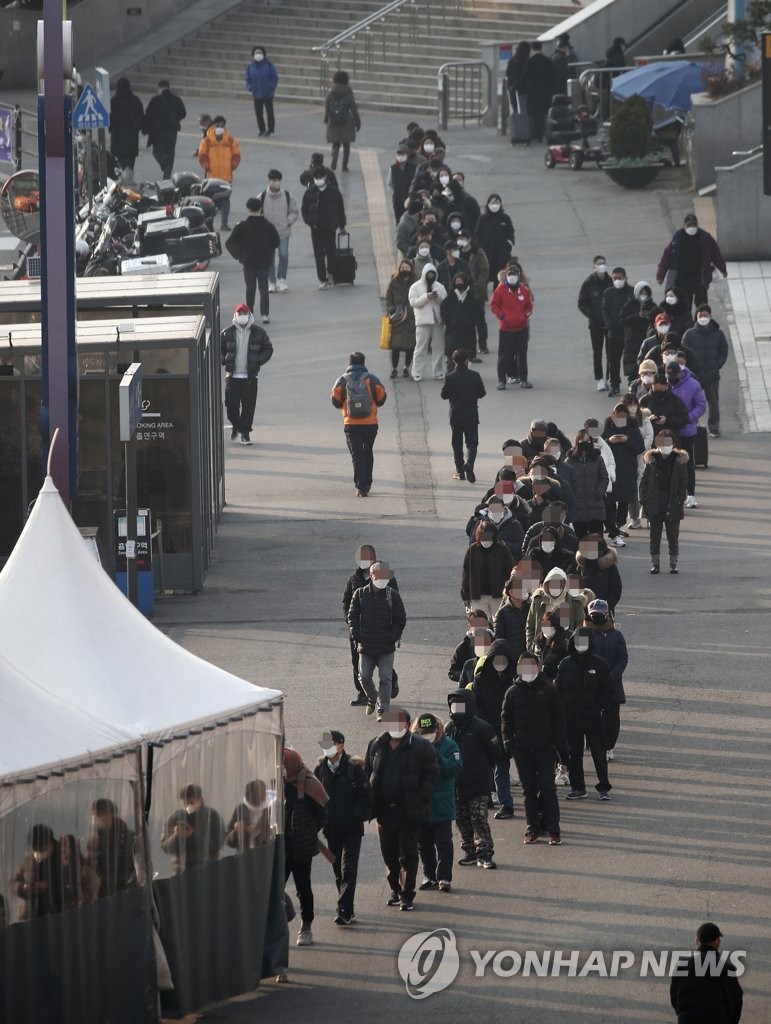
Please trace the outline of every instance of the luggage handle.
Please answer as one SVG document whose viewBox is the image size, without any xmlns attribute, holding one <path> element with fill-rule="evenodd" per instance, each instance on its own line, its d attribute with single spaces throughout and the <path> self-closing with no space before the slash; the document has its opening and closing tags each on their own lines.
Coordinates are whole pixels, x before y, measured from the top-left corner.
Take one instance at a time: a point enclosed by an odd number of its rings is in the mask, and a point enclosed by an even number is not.
<svg viewBox="0 0 771 1024">
<path fill-rule="evenodd" d="M 337 237 L 337 249 L 350 249 L 350 233 L 347 231 L 339 230 Z M 346 241 L 345 245 L 341 244 L 344 237 Z"/>
</svg>

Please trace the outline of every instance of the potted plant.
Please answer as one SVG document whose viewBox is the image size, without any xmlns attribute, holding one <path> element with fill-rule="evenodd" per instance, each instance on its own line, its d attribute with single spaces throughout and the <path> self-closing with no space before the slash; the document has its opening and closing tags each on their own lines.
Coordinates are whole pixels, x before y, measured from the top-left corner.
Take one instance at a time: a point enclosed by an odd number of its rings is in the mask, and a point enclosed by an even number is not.
<svg viewBox="0 0 771 1024">
<path fill-rule="evenodd" d="M 611 157 L 602 161 L 602 170 L 615 182 L 625 188 L 642 188 L 654 180 L 663 166 L 660 153 L 651 151 L 652 141 L 652 119 L 646 103 L 640 96 L 634 95 L 621 104 L 613 115 L 608 134 L 608 147 Z"/>
</svg>

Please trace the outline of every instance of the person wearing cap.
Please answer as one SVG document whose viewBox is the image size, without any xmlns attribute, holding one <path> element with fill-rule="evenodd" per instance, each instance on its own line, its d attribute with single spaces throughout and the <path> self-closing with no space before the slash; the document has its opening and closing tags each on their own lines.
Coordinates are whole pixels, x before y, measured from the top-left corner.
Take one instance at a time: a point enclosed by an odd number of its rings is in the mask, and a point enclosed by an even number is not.
<svg viewBox="0 0 771 1024">
<path fill-rule="evenodd" d="M 183 807 L 168 818 L 160 841 L 161 849 L 171 857 L 171 874 L 175 875 L 217 859 L 224 842 L 224 830 L 221 817 L 217 811 L 204 804 L 201 787 L 195 784 L 187 784 L 180 789 L 179 798 Z"/>
<path fill-rule="evenodd" d="M 410 912 L 414 909 L 418 863 L 418 831 L 428 820 L 431 798 L 440 775 L 434 744 L 409 730 L 411 716 L 404 708 L 393 708 L 385 715 L 386 731 L 370 742 L 365 757 L 364 770 L 370 782 L 372 797 L 372 808 L 377 821 L 381 853 L 385 865 L 390 894 L 386 904 Z"/>
<path fill-rule="evenodd" d="M 694 301 L 697 305 L 708 302 L 708 290 L 716 268 L 727 278 L 727 268 L 717 242 L 713 236 L 698 226 L 698 219 L 692 211 L 685 216 L 682 227 L 676 231 L 663 252 L 656 271 L 656 280 L 662 285 L 667 278 L 667 286 L 675 284 L 680 288 L 689 312 Z"/>
<path fill-rule="evenodd" d="M 644 338 L 648 335 L 656 315 L 661 312 L 661 308 L 653 301 L 651 285 L 645 281 L 638 281 L 633 287 L 633 295 L 622 307 L 621 316 L 624 332 L 622 363 L 623 372 L 630 383 L 637 376 L 639 360 L 638 354 Z"/>
<path fill-rule="evenodd" d="M 620 730 L 620 706 L 626 702 L 623 680 L 623 674 L 628 662 L 628 652 L 626 642 L 620 629 L 615 624 L 607 601 L 598 598 L 588 603 L 586 618 L 583 625 L 592 630 L 592 652 L 608 664 L 612 687 L 602 711 L 603 735 L 607 760 L 612 761 Z"/>
<path fill-rule="evenodd" d="M 662 531 L 666 528 L 670 562 L 670 574 L 678 574 L 679 534 L 680 523 L 684 516 L 683 510 L 687 493 L 687 453 L 675 447 L 675 437 L 672 428 L 656 428 L 654 446 L 643 455 L 645 466 L 639 489 L 641 505 L 650 525 L 651 575 L 657 575 L 660 571 L 660 550 Z"/>
<path fill-rule="evenodd" d="M 606 345 L 607 332 L 603 312 L 603 295 L 612 285 L 612 279 L 608 273 L 607 260 L 603 255 L 596 255 L 592 262 L 592 271 L 581 285 L 577 301 L 578 309 L 587 318 L 592 350 L 594 375 L 597 391 L 608 390 L 610 372 L 603 367 L 603 349 Z M 606 366 L 609 365 L 608 354 L 606 350 Z"/>
<path fill-rule="evenodd" d="M 672 391 L 665 371 L 659 367 L 651 384 L 648 394 L 642 397 L 639 402 L 639 407 L 644 413 L 649 415 L 655 434 L 659 433 L 663 428 L 672 431 L 674 437 L 678 438 L 680 430 L 688 424 L 688 411 L 680 398 Z"/>
<path fill-rule="evenodd" d="M 456 779 L 456 824 L 461 837 L 463 856 L 457 862 L 459 866 L 473 866 L 495 870 L 493 839 L 489 824 L 489 803 L 490 773 L 501 759 L 502 751 L 495 730 L 476 714 L 476 702 L 473 691 L 461 688 L 448 694 L 447 701 L 450 711 L 450 720 L 446 728 L 446 735 L 455 741 L 460 751 L 462 768 Z"/>
<path fill-rule="evenodd" d="M 58 856 L 59 846 L 50 827 L 44 824 L 39 823 L 32 826 L 28 834 L 28 842 L 29 848 L 22 858 L 14 877 L 14 891 L 20 902 L 18 921 L 27 921 L 58 912 L 61 908 L 61 881 Z"/>
<path fill-rule="evenodd" d="M 197 153 L 198 160 L 208 178 L 219 178 L 232 184 L 234 173 L 241 161 L 241 154 L 238 140 L 226 129 L 226 118 L 222 115 L 216 115 L 213 120 L 198 148 Z M 220 205 L 221 230 L 229 232 L 230 196 L 228 193 Z"/>
<path fill-rule="evenodd" d="M 277 250 L 278 262 L 278 272 L 274 260 L 269 267 L 268 276 L 269 281 L 268 292 L 284 293 L 288 291 L 287 281 L 289 245 L 292 228 L 299 216 L 299 208 L 296 200 L 287 189 L 282 188 L 283 176 L 280 170 L 273 168 L 268 171 L 268 187 L 260 194 L 259 198 L 263 205 L 263 216 L 275 227 L 279 237 L 279 245 Z"/>
<path fill-rule="evenodd" d="M 672 392 L 683 402 L 688 414 L 688 421 L 679 431 L 680 446 L 688 455 L 687 471 L 688 475 L 686 508 L 697 508 L 698 504 L 695 495 L 695 444 L 699 421 L 707 406 L 705 394 L 698 380 L 686 365 L 681 365 L 677 359 L 666 366 L 666 377 Z"/>
<path fill-rule="evenodd" d="M 455 740 L 447 736 L 442 721 L 432 714 L 427 712 L 417 715 L 410 729 L 433 744 L 438 766 L 439 776 L 432 794 L 427 820 L 420 828 L 418 834 L 418 850 L 424 877 L 419 887 L 420 891 L 437 890 L 444 892 L 451 892 L 453 857 L 452 824 L 456 817 L 456 780 L 462 769 L 462 760 L 459 748 Z"/>
<path fill-rule="evenodd" d="M 347 628 L 349 612 L 354 593 L 360 588 L 368 585 L 370 581 L 370 568 L 377 559 L 375 548 L 371 545 L 363 544 L 356 551 L 356 559 L 357 567 L 354 573 L 347 580 L 342 599 L 344 618 Z M 359 678 L 359 664 L 360 658 L 357 645 L 349 634 L 353 672 L 354 686 L 358 695 L 349 702 L 352 707 L 364 707 L 368 704 L 366 693 L 362 688 Z M 393 574 L 389 580 L 389 586 L 398 591 L 398 584 Z"/>
<path fill-rule="evenodd" d="M 673 972 L 670 984 L 670 1002 L 677 1015 L 677 1024 L 739 1024 L 743 1007 L 743 990 L 730 959 L 724 959 L 725 955 L 720 953 L 722 933 L 714 922 L 706 922 L 698 928 L 696 936 L 696 950 L 688 957 L 687 962 L 679 961 L 677 971 Z"/>
<path fill-rule="evenodd" d="M 338 729 L 323 733 L 319 741 L 323 753 L 313 773 L 325 789 L 329 798 L 323 830 L 330 851 L 334 856 L 333 869 L 338 896 L 335 924 L 344 927 L 355 922 L 354 903 L 361 843 L 364 832 L 364 824 L 371 818 L 371 795 L 369 781 L 363 769 L 363 761 L 359 758 L 351 758 L 345 750 L 345 736 Z"/>
<path fill-rule="evenodd" d="M 696 374 L 704 391 L 708 406 L 708 427 L 710 438 L 720 438 L 719 382 L 721 369 L 728 359 L 728 345 L 725 335 L 713 317 L 711 307 L 705 302 L 696 307 L 696 324 L 685 333 L 682 340 L 685 347 L 695 355 L 698 365 Z"/>
<path fill-rule="evenodd" d="M 663 362 L 663 351 L 669 344 L 676 353 L 679 343 L 679 338 L 671 332 L 671 322 L 667 312 L 663 311 L 656 314 L 653 318 L 653 326 L 642 340 L 640 349 L 637 358 L 638 363 L 645 359 L 653 359 L 659 367 Z"/>
<path fill-rule="evenodd" d="M 406 613 L 402 599 L 398 591 L 390 587 L 391 571 L 385 563 L 376 561 L 369 567 L 370 579 L 368 584 L 355 591 L 349 608 L 348 621 L 351 637 L 359 653 L 359 679 L 361 688 L 367 696 L 366 714 L 371 716 L 377 709 L 377 720 L 381 721 L 389 708 L 393 692 L 393 670 L 395 650 L 400 641 L 406 622 Z M 379 686 L 375 687 L 373 677 L 377 666 Z"/>
<path fill-rule="evenodd" d="M 269 269 L 273 264 L 280 241 L 277 230 L 262 214 L 263 205 L 259 197 L 250 197 L 246 203 L 248 214 L 246 219 L 238 222 L 225 244 L 228 251 L 242 265 L 246 291 L 246 303 L 250 310 L 254 310 L 256 289 L 259 288 L 260 298 L 260 315 L 263 323 L 270 323 L 269 288 Z"/>
<path fill-rule="evenodd" d="M 312 153 L 309 167 L 302 172 L 299 179 L 302 186 L 306 189 L 313 184 L 316 171 L 322 170 L 328 182 L 333 188 L 338 188 L 338 181 L 333 170 L 324 164 L 324 154 L 317 152 Z"/>
<path fill-rule="evenodd" d="M 273 346 L 266 332 L 255 323 L 250 307 L 240 303 L 235 309 L 232 324 L 222 332 L 220 342 L 220 360 L 226 371 L 225 404 L 228 418 L 231 424 L 231 441 L 240 437 L 241 444 L 252 445 L 250 434 L 252 429 L 258 390 L 258 377 L 261 367 L 270 360 L 273 354 Z"/>
<path fill-rule="evenodd" d="M 345 231 L 347 221 L 345 207 L 342 195 L 338 188 L 330 183 L 326 170 L 322 167 L 314 167 L 312 180 L 302 198 L 301 213 L 304 222 L 311 230 L 311 238 L 319 286 L 319 290 L 326 290 L 334 285 L 333 268 L 336 257 L 336 233 Z"/>
<path fill-rule="evenodd" d="M 480 374 L 468 367 L 469 357 L 467 349 L 459 348 L 452 353 L 452 369 L 445 378 L 441 392 L 441 398 L 449 401 L 451 441 L 455 465 L 454 480 L 468 479 L 471 484 L 477 482 L 474 468 L 478 447 L 478 426 L 479 422 L 478 401 L 487 394 Z M 468 302 L 473 302 L 483 323 L 484 314 L 469 292 L 468 280 L 460 278 L 465 287 L 464 296 Z M 442 304 L 443 314 L 445 305 L 449 301 L 448 297 Z M 464 440 L 466 447 L 466 454 L 464 459 Z"/>
<path fill-rule="evenodd" d="M 636 378 L 630 382 L 629 391 L 634 397 L 636 403 L 643 397 L 648 394 L 654 381 L 659 368 L 654 360 L 650 359 L 645 359 L 639 365 L 638 374 Z"/>
<path fill-rule="evenodd" d="M 392 206 L 397 224 L 405 211 L 405 205 L 410 193 L 410 186 L 418 168 L 418 164 L 414 154 L 409 149 L 406 144 L 401 143 L 397 146 L 395 161 L 390 165 L 386 184 L 391 197 Z"/>
</svg>

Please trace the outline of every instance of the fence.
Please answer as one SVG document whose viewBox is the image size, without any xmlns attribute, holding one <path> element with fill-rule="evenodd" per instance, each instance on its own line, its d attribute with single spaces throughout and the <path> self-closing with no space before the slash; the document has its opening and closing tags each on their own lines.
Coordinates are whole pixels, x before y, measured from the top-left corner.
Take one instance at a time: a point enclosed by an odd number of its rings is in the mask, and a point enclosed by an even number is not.
<svg viewBox="0 0 771 1024">
<path fill-rule="evenodd" d="M 25 162 L 24 158 L 28 156 L 28 167 L 36 169 L 38 164 L 38 137 L 37 114 L 14 104 L 14 107 L 0 106 L 0 163 L 11 163 L 16 171 L 21 170 Z"/>
</svg>

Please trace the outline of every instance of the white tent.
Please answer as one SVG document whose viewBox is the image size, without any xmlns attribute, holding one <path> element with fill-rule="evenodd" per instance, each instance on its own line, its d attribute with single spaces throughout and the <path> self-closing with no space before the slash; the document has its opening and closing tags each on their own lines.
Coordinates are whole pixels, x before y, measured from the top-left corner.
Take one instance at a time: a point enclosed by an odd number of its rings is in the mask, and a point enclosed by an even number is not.
<svg viewBox="0 0 771 1024">
<path fill-rule="evenodd" d="M 3 654 L 7 661 L 53 696 L 129 733 L 136 739 L 165 740 L 195 726 L 281 699 L 280 692 L 251 684 L 185 651 L 144 618 L 128 601 L 93 558 L 49 477 L 45 481 L 23 532 L 0 576 L 0 619 L 3 637 Z"/>
</svg>

